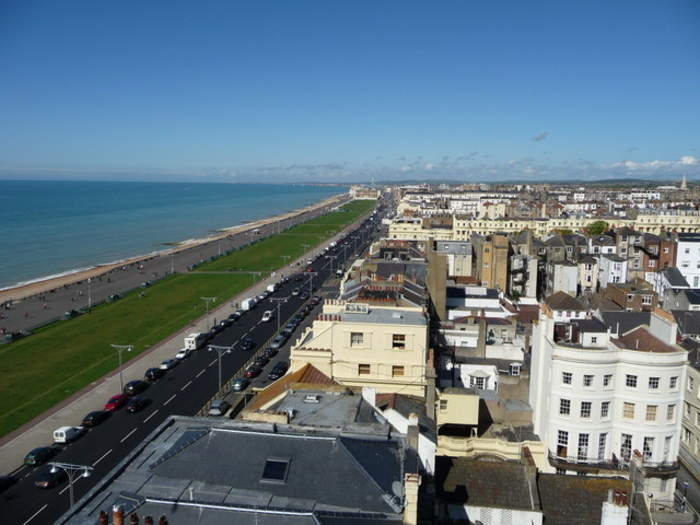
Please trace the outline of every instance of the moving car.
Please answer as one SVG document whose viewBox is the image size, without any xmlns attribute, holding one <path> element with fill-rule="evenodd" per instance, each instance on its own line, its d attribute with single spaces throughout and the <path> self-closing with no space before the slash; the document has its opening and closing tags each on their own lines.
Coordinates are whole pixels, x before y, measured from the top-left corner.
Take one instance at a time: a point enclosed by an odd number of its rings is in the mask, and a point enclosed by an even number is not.
<svg viewBox="0 0 700 525">
<path fill-rule="evenodd" d="M 139 380 L 134 380 L 129 382 L 124 386 L 124 390 L 123 392 L 129 396 L 133 396 L 138 394 L 144 391 L 149 387 L 149 383 L 145 381 Z"/>
<path fill-rule="evenodd" d="M 51 460 L 55 456 L 56 456 L 60 449 L 55 447 L 39 447 L 32 450 L 25 456 L 24 460 L 24 464 L 30 466 L 38 466 L 43 464 Z"/>
<path fill-rule="evenodd" d="M 128 400 L 128 396 L 124 394 L 120 394 L 111 397 L 105 405 L 104 410 L 111 411 L 109 412 L 115 411 L 119 409 L 126 404 Z"/>
<path fill-rule="evenodd" d="M 208 413 L 211 416 L 222 416 L 232 407 L 226 400 L 220 399 L 216 400 L 212 401 Z"/>
<path fill-rule="evenodd" d="M 234 380 L 232 387 L 233 391 L 239 392 L 245 390 L 250 384 L 250 380 L 244 377 L 242 377 Z"/>
<path fill-rule="evenodd" d="M 254 349 L 255 344 L 252 338 L 248 337 L 246 337 L 242 339 L 241 344 L 241 350 L 247 351 L 252 349 L 253 347 Z"/>
<path fill-rule="evenodd" d="M 161 363 L 160 368 L 160 369 L 165 370 L 170 370 L 179 364 L 179 360 L 175 359 L 166 359 Z"/>
<path fill-rule="evenodd" d="M 82 422 L 82 426 L 90 428 L 98 425 L 107 419 L 111 414 L 111 412 L 103 410 L 89 412 L 83 419 Z"/>
<path fill-rule="evenodd" d="M 246 368 L 244 372 L 244 376 L 248 378 L 254 378 L 259 376 L 262 372 L 262 367 L 261 367 L 255 363 L 250 365 Z"/>
<path fill-rule="evenodd" d="M 127 412 L 131 413 L 135 413 L 140 411 L 147 407 L 151 402 L 149 399 L 142 397 L 138 396 L 136 397 L 132 397 L 127 404 L 126 407 Z"/>
<path fill-rule="evenodd" d="M 55 469 L 52 467 L 48 466 L 40 470 L 34 482 L 35 486 L 41 488 L 52 488 L 64 482 L 67 478 L 66 472 L 62 469 Z"/>
<path fill-rule="evenodd" d="M 305 300 L 309 298 L 309 295 L 305 292 L 303 292 L 299 294 L 299 296 L 301 300 Z"/>
<path fill-rule="evenodd" d="M 144 375 L 145 379 L 149 381 L 155 381 L 159 379 L 165 375 L 166 370 L 159 368 L 150 368 L 146 370 Z"/>
<path fill-rule="evenodd" d="M 289 367 L 289 364 L 283 361 L 276 364 L 268 374 L 268 379 L 272 380 L 276 380 L 280 378 L 285 375 Z"/>
<path fill-rule="evenodd" d="M 301 290 L 297 287 L 298 288 L 294 288 L 291 293 L 294 297 L 295 296 L 299 295 L 300 291 Z"/>
<path fill-rule="evenodd" d="M 262 317 L 261 320 L 263 322 L 268 322 L 272 320 L 273 318 L 273 312 L 270 310 L 268 310 L 264 312 Z"/>
</svg>

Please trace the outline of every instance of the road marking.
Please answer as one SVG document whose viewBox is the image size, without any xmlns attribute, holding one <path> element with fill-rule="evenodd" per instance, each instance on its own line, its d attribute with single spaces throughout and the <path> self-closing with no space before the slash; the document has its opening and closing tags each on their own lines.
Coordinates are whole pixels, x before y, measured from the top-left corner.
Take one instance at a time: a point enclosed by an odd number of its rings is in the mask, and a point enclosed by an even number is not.
<svg viewBox="0 0 700 525">
<path fill-rule="evenodd" d="M 120 443 L 122 443 L 127 439 L 135 432 L 136 432 L 137 428 L 137 427 L 131 430 L 133 431 L 130 432 L 120 440 Z"/>
<path fill-rule="evenodd" d="M 43 506 L 35 513 L 22 524 L 23 525 L 25 525 L 35 518 L 38 514 L 44 510 L 48 505 L 49 504 L 46 504 Z"/>
<path fill-rule="evenodd" d="M 214 365 L 217 361 L 217 359 L 215 359 L 211 362 L 210 362 L 208 366 L 210 367 Z"/>
<path fill-rule="evenodd" d="M 176 394 L 173 394 L 168 400 L 163 403 L 163 406 L 165 406 L 176 397 Z"/>
<path fill-rule="evenodd" d="M 206 369 L 207 368 L 203 369 L 195 376 L 196 378 L 200 377 L 204 372 L 205 374 Z"/>
<path fill-rule="evenodd" d="M 191 386 L 192 381 L 191 380 L 189 381 L 181 388 L 181 391 L 184 391 L 190 384 Z"/>
<path fill-rule="evenodd" d="M 110 449 L 93 463 L 92 465 L 93 467 L 95 466 L 103 459 L 109 454 L 112 452 L 112 449 Z"/>
<path fill-rule="evenodd" d="M 143 420 L 143 423 L 145 423 L 151 419 L 158 411 L 158 409 L 157 409 L 152 413 L 147 417 L 147 418 Z"/>
<path fill-rule="evenodd" d="M 70 489 L 71 485 L 75 484 L 79 479 L 82 479 L 79 477 L 77 478 L 76 478 L 72 484 L 70 483 L 59 492 L 59 495 L 61 495 L 66 491 Z"/>
</svg>

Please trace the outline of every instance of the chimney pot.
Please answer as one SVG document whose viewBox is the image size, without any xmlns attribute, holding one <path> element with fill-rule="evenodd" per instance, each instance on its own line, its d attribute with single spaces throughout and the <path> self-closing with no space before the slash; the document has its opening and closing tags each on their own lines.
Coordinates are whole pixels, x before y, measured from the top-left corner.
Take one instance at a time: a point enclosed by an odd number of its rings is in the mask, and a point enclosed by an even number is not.
<svg viewBox="0 0 700 525">
<path fill-rule="evenodd" d="M 168 525 L 168 521 L 166 517 L 163 515 L 161 515 L 161 516 L 159 519 L 158 525 Z"/>
<path fill-rule="evenodd" d="M 146 516 L 144 519 L 144 525 L 154 525 L 154 520 L 152 516 Z"/>
<path fill-rule="evenodd" d="M 139 520 L 138 515 L 134 513 L 135 514 L 131 514 L 129 518 L 129 524 L 132 525 L 139 525 Z"/>
<path fill-rule="evenodd" d="M 107 513 L 103 510 L 101 510 L 99 515 L 98 522 L 99 525 L 108 525 L 108 520 Z"/>
<path fill-rule="evenodd" d="M 120 505 L 114 505 L 112 509 L 113 514 L 112 519 L 114 525 L 124 525 L 124 511 Z"/>
</svg>

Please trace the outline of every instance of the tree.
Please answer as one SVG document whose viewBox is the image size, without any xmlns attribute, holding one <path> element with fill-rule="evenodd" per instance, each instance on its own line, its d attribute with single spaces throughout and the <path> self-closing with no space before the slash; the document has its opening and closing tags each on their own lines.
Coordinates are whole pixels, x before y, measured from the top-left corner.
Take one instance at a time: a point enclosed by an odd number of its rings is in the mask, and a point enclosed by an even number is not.
<svg viewBox="0 0 700 525">
<path fill-rule="evenodd" d="M 609 226 L 607 222 L 602 220 L 598 220 L 588 225 L 586 231 L 591 235 L 598 235 L 608 230 Z"/>
</svg>

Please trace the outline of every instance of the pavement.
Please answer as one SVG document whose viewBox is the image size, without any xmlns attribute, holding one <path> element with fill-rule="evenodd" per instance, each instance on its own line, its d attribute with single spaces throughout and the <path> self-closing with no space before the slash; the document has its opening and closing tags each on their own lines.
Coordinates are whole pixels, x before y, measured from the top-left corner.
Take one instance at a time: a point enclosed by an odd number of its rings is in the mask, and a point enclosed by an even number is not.
<svg viewBox="0 0 700 525">
<path fill-rule="evenodd" d="M 76 500 L 93 486 L 128 454 L 139 439 L 143 439 L 171 414 L 195 415 L 218 390 L 218 359 L 216 353 L 200 349 L 142 394 L 153 402 L 142 413 L 128 414 L 122 409 L 74 443 L 63 447 L 55 460 L 95 468 L 91 478 L 79 478 L 72 485 Z M 22 525 L 50 523 L 67 510 L 69 485 L 64 483 L 54 489 L 42 490 L 33 486 L 33 482 L 45 467 L 31 468 L 19 466 L 25 454 L 34 447 L 50 445 L 53 430 L 64 425 L 78 425 L 86 413 L 101 408 L 109 397 L 120 391 L 119 373 L 115 372 L 90 386 L 83 391 L 35 420 L 6 440 L 0 447 L 0 468 L 18 478 L 19 482 L 0 496 L 0 515 L 3 523 L 17 523 Z M 258 351 L 276 331 L 277 323 L 261 323 L 262 310 L 276 310 L 276 304 L 269 301 L 269 307 L 260 305 L 216 336 L 210 344 L 235 347 L 233 351 L 221 359 L 223 381 L 239 373 L 255 352 L 240 351 L 235 345 L 244 337 L 252 337 Z M 121 367 L 124 381 L 141 378 L 147 368 L 159 365 L 163 359 L 170 358 L 181 348 L 184 336 L 191 331 L 205 331 L 208 319 L 202 318 Z M 291 295 L 291 290 L 301 285 L 292 279 L 275 291 L 272 296 L 287 299 L 282 305 L 280 318 L 286 322 L 304 302 L 299 297 Z M 222 319 L 234 311 L 236 302 L 263 291 L 277 277 L 271 276 L 209 313 L 209 320 Z M 312 264 L 317 275 L 313 286 L 317 289 L 330 277 L 330 260 L 320 257 Z M 268 382 L 266 375 L 275 362 L 288 358 L 290 341 L 255 382 L 254 386 L 265 386 Z M 286 267 L 286 271 L 298 271 L 306 266 L 308 254 Z M 338 247 L 335 252 L 342 258 L 344 250 Z M 366 242 L 369 232 L 368 228 L 363 236 Z M 339 239 L 345 236 L 343 232 L 335 236 Z M 355 229 L 358 223 L 345 229 Z M 352 260 L 352 254 L 348 252 L 347 259 Z"/>
<path fill-rule="evenodd" d="M 254 241 L 268 236 L 319 216 L 348 200 L 345 200 L 311 210 L 255 228 L 258 233 L 253 233 L 253 229 L 233 234 L 199 245 L 169 254 L 158 254 L 137 262 L 126 264 L 94 278 L 59 287 L 51 291 L 34 295 L 21 300 L 4 302 L 0 306 L 0 333 L 15 333 L 32 329 L 62 318 L 67 311 L 90 307 L 105 301 L 113 294 L 123 294 L 140 286 L 146 281 L 153 282 L 173 273 L 186 272 L 190 266 L 226 252 L 240 248 Z"/>
</svg>

